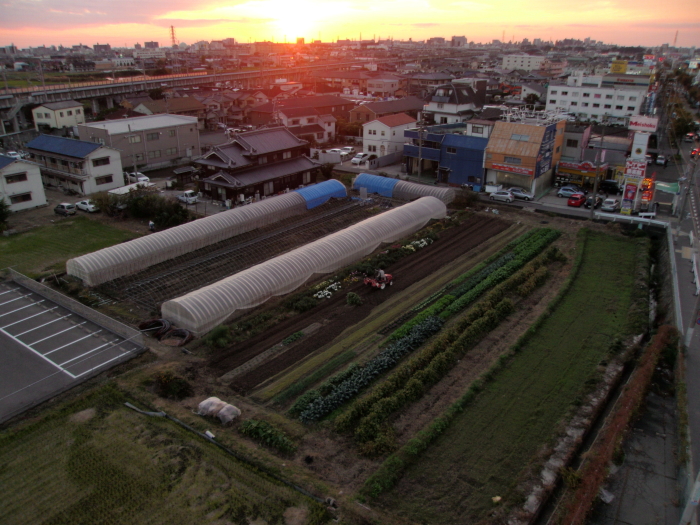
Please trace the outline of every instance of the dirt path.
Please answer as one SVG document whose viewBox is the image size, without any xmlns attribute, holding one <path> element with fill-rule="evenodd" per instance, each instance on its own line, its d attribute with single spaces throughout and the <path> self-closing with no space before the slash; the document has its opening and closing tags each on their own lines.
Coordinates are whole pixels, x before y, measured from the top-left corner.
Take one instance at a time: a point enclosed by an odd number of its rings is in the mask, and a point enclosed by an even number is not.
<svg viewBox="0 0 700 525">
<path fill-rule="evenodd" d="M 323 328 L 307 339 L 303 345 L 298 345 L 250 372 L 235 379 L 230 386 L 239 393 L 247 393 L 257 385 L 287 368 L 334 339 L 347 328 L 360 322 L 368 316 L 377 305 L 435 272 L 455 259 L 508 227 L 510 223 L 483 215 L 476 215 L 461 225 L 442 232 L 439 240 L 416 254 L 403 259 L 387 270 L 396 276 L 395 284 L 380 292 L 358 283 L 327 300 L 308 312 L 281 323 L 269 331 L 245 343 L 244 349 L 236 346 L 211 360 L 210 365 L 215 373 L 221 375 L 233 369 L 278 343 L 291 334 L 307 327 L 315 322 L 323 324 Z M 346 292 L 356 292 L 363 300 L 362 306 L 351 308 L 345 305 Z"/>
</svg>

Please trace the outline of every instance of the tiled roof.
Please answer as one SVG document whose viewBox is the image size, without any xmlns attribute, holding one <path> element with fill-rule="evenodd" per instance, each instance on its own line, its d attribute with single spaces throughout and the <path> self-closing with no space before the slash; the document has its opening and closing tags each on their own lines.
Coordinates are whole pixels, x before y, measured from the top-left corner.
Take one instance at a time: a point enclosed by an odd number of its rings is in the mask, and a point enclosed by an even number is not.
<svg viewBox="0 0 700 525">
<path fill-rule="evenodd" d="M 397 113 L 399 114 L 387 115 L 379 118 L 375 120 L 391 128 L 392 127 L 408 124 L 416 122 L 416 119 L 404 113 Z"/>
<path fill-rule="evenodd" d="M 418 97 L 410 96 L 397 100 L 391 101 L 373 102 L 365 104 L 363 106 L 377 114 L 396 113 L 414 110 L 415 111 L 422 110 L 425 104 L 425 101 Z"/>
<path fill-rule="evenodd" d="M 67 101 L 48 103 L 42 104 L 41 106 L 51 110 L 57 110 L 73 108 L 78 107 L 82 107 L 82 103 L 70 100 L 72 101 Z"/>
<path fill-rule="evenodd" d="M 186 111 L 197 111 L 205 109 L 205 106 L 199 101 L 193 97 L 180 97 L 167 100 L 155 100 L 142 102 L 141 104 L 154 113 L 176 113 Z"/>
<path fill-rule="evenodd" d="M 309 170 L 316 168 L 317 164 L 303 156 L 267 165 L 256 166 L 233 175 L 222 171 L 202 181 L 233 188 L 240 188 Z M 224 179 L 225 182 L 213 179 Z"/>
<path fill-rule="evenodd" d="M 0 155 L 0 169 L 4 168 L 15 161 L 16 159 L 11 157 L 3 156 L 5 155 Z"/>
<path fill-rule="evenodd" d="M 102 146 L 98 143 L 90 142 L 47 135 L 41 135 L 25 145 L 28 148 L 75 158 L 84 158 L 94 151 Z"/>
</svg>

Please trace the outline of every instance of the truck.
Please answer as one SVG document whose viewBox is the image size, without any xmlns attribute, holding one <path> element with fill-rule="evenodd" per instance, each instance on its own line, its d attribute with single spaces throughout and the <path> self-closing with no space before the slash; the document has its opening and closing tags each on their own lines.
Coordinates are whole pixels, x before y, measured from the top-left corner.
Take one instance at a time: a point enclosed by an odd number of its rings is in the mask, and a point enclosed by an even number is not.
<svg viewBox="0 0 700 525">
<path fill-rule="evenodd" d="M 178 201 L 187 204 L 194 204 L 198 202 L 198 193 L 192 190 L 187 190 L 177 196 Z"/>
</svg>

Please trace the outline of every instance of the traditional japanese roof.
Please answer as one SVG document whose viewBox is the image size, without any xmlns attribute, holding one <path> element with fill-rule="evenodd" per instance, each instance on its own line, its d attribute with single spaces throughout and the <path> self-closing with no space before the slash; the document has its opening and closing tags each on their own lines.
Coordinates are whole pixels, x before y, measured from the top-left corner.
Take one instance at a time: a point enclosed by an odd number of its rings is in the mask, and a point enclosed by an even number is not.
<svg viewBox="0 0 700 525">
<path fill-rule="evenodd" d="M 362 105 L 367 109 L 377 114 L 396 113 L 408 111 L 417 111 L 422 110 L 425 104 L 424 100 L 418 97 L 410 96 L 398 100 L 390 101 L 372 102 Z"/>
</svg>

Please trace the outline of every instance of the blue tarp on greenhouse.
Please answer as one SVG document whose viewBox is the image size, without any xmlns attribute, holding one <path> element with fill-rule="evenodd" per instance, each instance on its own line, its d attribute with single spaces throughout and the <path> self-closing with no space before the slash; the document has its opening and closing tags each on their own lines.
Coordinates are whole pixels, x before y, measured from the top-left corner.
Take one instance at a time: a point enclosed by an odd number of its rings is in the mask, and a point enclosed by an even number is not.
<svg viewBox="0 0 700 525">
<path fill-rule="evenodd" d="M 300 194 L 305 200 L 307 209 L 312 209 L 325 203 L 331 198 L 342 198 L 347 197 L 347 192 L 345 187 L 339 180 L 331 179 L 326 181 L 293 191 Z"/>
<path fill-rule="evenodd" d="M 358 190 L 363 187 L 367 189 L 368 194 L 376 193 L 385 197 L 392 198 L 394 189 L 399 180 L 390 178 L 361 173 L 355 179 L 353 185 L 353 190 Z"/>
</svg>

